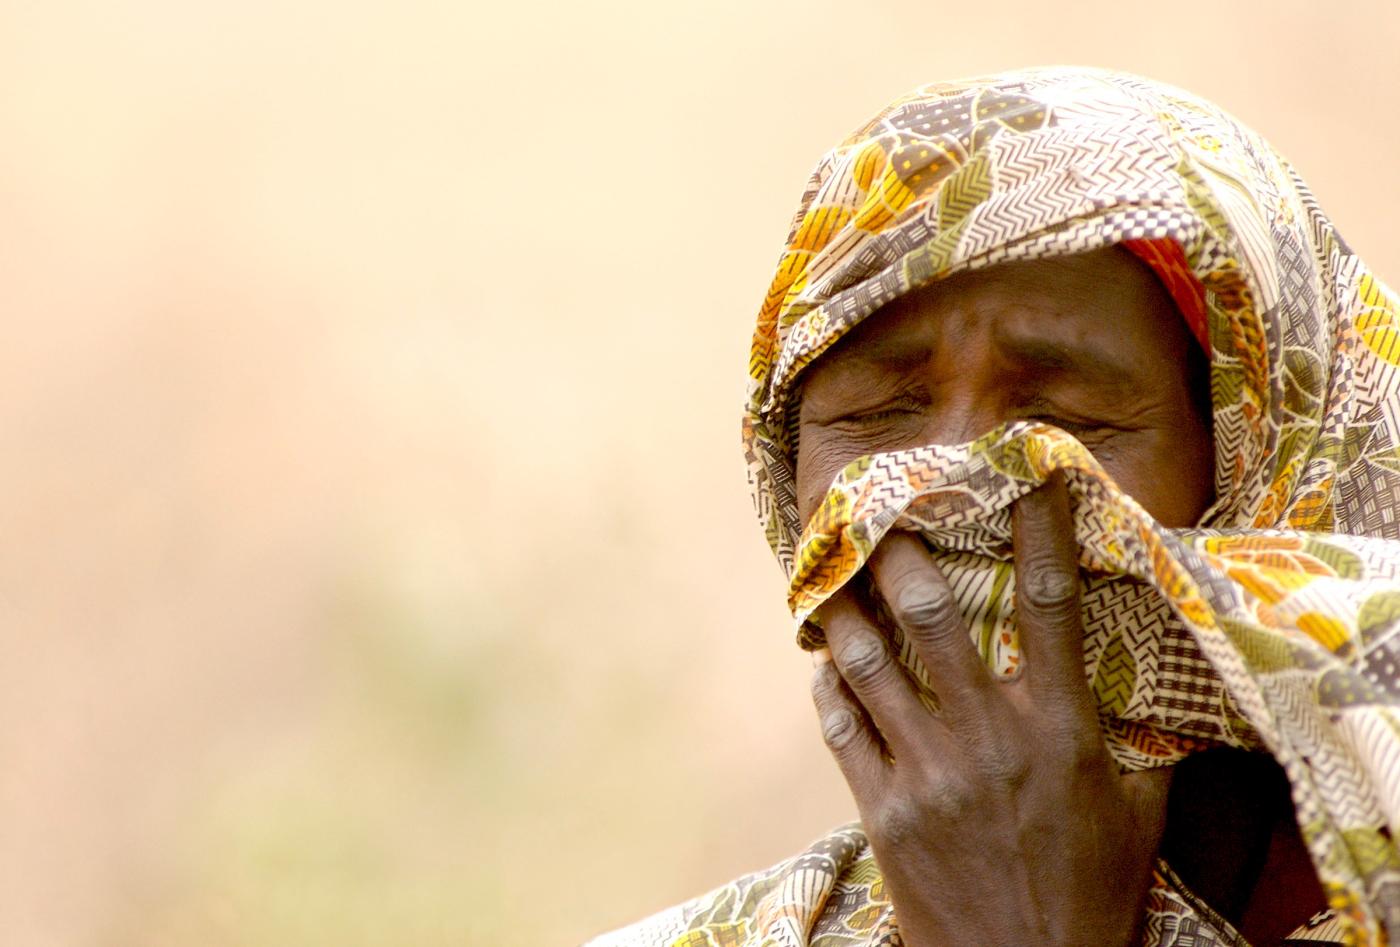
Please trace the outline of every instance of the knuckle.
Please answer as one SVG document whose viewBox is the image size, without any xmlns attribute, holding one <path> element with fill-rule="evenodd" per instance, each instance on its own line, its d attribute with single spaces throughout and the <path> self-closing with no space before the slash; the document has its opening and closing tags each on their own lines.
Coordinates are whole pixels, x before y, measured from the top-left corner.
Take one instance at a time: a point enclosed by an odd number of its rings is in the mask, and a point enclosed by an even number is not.
<svg viewBox="0 0 1400 947">
<path fill-rule="evenodd" d="M 1069 767 L 1080 776 L 1100 776 L 1112 765 L 1102 738 L 1097 731 L 1087 731 L 1079 727 L 1068 739 L 1065 754 Z"/>
<path fill-rule="evenodd" d="M 1036 610 L 1044 612 L 1056 612 L 1070 609 L 1075 606 L 1078 590 L 1077 575 L 1072 571 L 1056 565 L 1032 562 L 1027 564 L 1022 586 L 1027 605 Z"/>
<path fill-rule="evenodd" d="M 950 826 L 961 824 L 973 815 L 978 803 L 977 794 L 971 784 L 960 778 L 943 777 L 925 783 L 916 795 L 901 794 L 885 800 L 867 828 L 880 846 L 895 849 L 912 846 Z"/>
<path fill-rule="evenodd" d="M 821 722 L 823 740 L 832 751 L 839 752 L 850 746 L 857 735 L 858 725 L 854 715 L 848 710 L 838 710 L 824 716 Z"/>
<path fill-rule="evenodd" d="M 1079 780 L 1089 777 L 1098 777 L 1116 768 L 1113 763 L 1103 737 L 1096 727 L 1086 726 L 1072 713 L 1052 710 L 1047 711 L 1040 734 L 1043 743 L 1055 756 L 1059 770 Z"/>
<path fill-rule="evenodd" d="M 891 612 L 901 627 L 914 632 L 926 632 L 945 627 L 956 607 L 950 589 L 928 582 L 916 582 L 899 590 L 891 603 Z"/>
<path fill-rule="evenodd" d="M 929 794 L 927 808 L 930 815 L 943 822 L 957 823 L 967 819 L 977 804 L 977 792 L 966 780 L 955 778 L 944 778 L 933 785 Z"/>
<path fill-rule="evenodd" d="M 988 781 L 1005 789 L 1016 790 L 1027 784 L 1030 780 L 1033 767 L 1029 756 L 1021 747 L 1006 743 L 1000 743 L 988 749 L 980 761 L 982 771 Z"/>
<path fill-rule="evenodd" d="M 883 677 L 891 660 L 888 650 L 878 638 L 872 635 L 864 635 L 847 645 L 840 654 L 840 663 L 842 675 L 852 686 L 857 688 L 874 683 Z"/>
<path fill-rule="evenodd" d="M 922 808 L 906 797 L 886 802 L 880 809 L 874 820 L 874 825 L 869 827 L 883 847 L 898 849 L 911 846 L 924 830 L 926 818 Z"/>
</svg>

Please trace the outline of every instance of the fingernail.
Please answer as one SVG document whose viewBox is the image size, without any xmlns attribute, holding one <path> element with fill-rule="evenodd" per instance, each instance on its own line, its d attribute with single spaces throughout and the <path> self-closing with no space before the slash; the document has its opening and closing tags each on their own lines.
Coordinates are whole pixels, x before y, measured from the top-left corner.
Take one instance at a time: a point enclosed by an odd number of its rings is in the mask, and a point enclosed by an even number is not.
<svg viewBox="0 0 1400 947">
<path fill-rule="evenodd" d="M 824 647 L 815 650 L 811 652 L 814 667 L 819 667 L 831 661 L 832 657 L 829 648 Z"/>
</svg>

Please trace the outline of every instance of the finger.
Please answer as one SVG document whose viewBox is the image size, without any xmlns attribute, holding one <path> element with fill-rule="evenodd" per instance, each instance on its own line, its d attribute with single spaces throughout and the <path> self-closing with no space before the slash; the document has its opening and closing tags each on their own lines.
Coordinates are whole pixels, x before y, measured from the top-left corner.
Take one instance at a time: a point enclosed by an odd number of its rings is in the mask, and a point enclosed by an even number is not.
<svg viewBox="0 0 1400 947">
<path fill-rule="evenodd" d="M 1082 719 L 1095 720 L 1094 704 L 1085 678 L 1078 567 L 1078 547 L 1074 534 L 1067 490 L 1062 475 L 1057 472 L 1042 486 L 1019 500 L 1013 510 L 1013 527 L 1018 625 L 1023 656 L 1023 672 L 1033 700 L 1056 702 Z"/>
<path fill-rule="evenodd" d="M 967 720 L 987 720 L 986 705 L 997 682 L 976 650 L 947 579 L 937 567 L 926 547 L 917 537 L 905 534 L 888 536 L 877 548 L 869 563 L 877 589 L 891 611 L 891 615 L 912 644 L 939 699 L 940 709 L 948 723 L 955 728 Z"/>
<path fill-rule="evenodd" d="M 813 700 L 819 717 L 823 739 L 841 771 L 859 805 L 862 800 L 870 797 L 878 785 L 877 780 L 885 764 L 878 737 L 842 681 L 826 649 L 814 654 L 817 661 L 811 683 Z"/>
<path fill-rule="evenodd" d="M 896 660 L 878 627 L 850 592 L 844 590 L 823 606 L 821 615 L 834 663 L 841 677 L 863 709 L 868 714 L 896 757 L 916 747 L 927 746 L 930 727 L 936 724 L 935 719 L 920 700 L 912 682 Z"/>
</svg>

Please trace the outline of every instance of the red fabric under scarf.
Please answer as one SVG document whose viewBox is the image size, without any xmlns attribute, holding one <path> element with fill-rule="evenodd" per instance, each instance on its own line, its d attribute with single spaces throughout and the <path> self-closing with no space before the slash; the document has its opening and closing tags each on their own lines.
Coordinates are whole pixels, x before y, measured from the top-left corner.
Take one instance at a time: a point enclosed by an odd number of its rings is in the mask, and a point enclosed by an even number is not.
<svg viewBox="0 0 1400 947">
<path fill-rule="evenodd" d="M 1123 241 L 1120 245 L 1132 253 L 1149 266 L 1169 293 L 1203 351 L 1209 356 L 1210 347 L 1204 296 L 1204 288 L 1191 269 L 1180 246 L 1174 239 L 1140 239 Z"/>
</svg>

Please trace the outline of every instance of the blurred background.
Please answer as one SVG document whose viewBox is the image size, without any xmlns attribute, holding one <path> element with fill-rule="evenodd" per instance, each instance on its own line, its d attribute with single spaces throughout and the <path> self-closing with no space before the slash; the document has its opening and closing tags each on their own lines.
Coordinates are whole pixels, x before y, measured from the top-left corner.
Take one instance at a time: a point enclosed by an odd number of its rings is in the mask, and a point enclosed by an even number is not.
<svg viewBox="0 0 1400 947">
<path fill-rule="evenodd" d="M 1381 273 L 1398 278 L 1400 5 L 1282 0 L 1266 5 L 827 2 L 380 3 L 0 0 L 0 866 L 0 941 L 8 945 L 572 944 L 792 853 L 854 811 L 820 744 L 806 694 L 809 660 L 792 645 L 779 574 L 752 519 L 737 436 L 750 325 L 809 169 L 821 153 L 890 98 L 921 82 L 1031 64 L 1070 62 L 1134 69 L 1212 97 L 1266 133 L 1302 170 L 1342 230 Z"/>
</svg>

